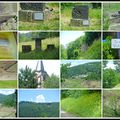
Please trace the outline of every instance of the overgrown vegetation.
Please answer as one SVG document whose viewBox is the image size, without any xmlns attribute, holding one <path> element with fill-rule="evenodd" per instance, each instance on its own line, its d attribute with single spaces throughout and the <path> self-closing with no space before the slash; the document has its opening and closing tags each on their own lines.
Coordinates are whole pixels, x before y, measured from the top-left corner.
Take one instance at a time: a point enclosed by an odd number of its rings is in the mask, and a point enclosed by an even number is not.
<svg viewBox="0 0 120 120">
<path fill-rule="evenodd" d="M 104 62 L 103 73 L 103 87 L 106 88 L 119 88 L 120 86 L 120 62 L 118 61 L 113 61 L 113 64 L 115 68 L 114 69 L 109 67 L 110 68 L 107 68 L 107 64 L 109 61 L 108 62 Z"/>
<path fill-rule="evenodd" d="M 97 32 L 86 32 L 85 35 L 84 35 L 80 37 L 74 41 L 69 43 L 67 46 L 67 48 L 65 48 L 62 44 L 61 47 L 61 58 L 64 59 L 100 59 L 101 57 L 101 33 Z"/>
<path fill-rule="evenodd" d="M 94 3 L 62 3 L 61 6 L 61 29 L 64 30 L 100 30 L 101 28 L 101 3 L 96 3 L 98 4 Z M 70 25 L 70 21 L 72 18 L 72 8 L 76 5 L 82 5 L 80 6 L 85 5 L 87 5 L 89 8 L 89 16 L 88 16 L 90 21 L 90 25 L 88 26 L 84 26 L 78 27 L 72 26 Z"/>
<path fill-rule="evenodd" d="M 71 65 L 70 67 L 71 63 L 61 64 L 61 83 L 63 88 L 98 88 L 100 87 L 101 73 L 101 63 L 97 61 L 98 62 L 90 62 L 82 64 L 81 64 L 74 66 L 71 67 Z"/>
<path fill-rule="evenodd" d="M 118 90 L 104 90 L 103 95 L 104 95 L 103 100 L 103 104 L 104 102 L 103 107 L 103 116 L 106 117 L 120 117 L 120 91 Z"/>
<path fill-rule="evenodd" d="M 59 57 L 59 33 L 57 32 L 32 32 L 28 33 L 20 33 L 20 37 L 19 50 L 19 58 L 22 59 L 58 59 Z M 41 45 L 41 49 L 36 49 L 35 44 L 35 38 L 41 38 L 39 39 L 43 38 L 42 39 L 40 47 Z M 27 52 L 23 52 L 22 50 L 22 46 L 25 45 L 31 45 L 31 51 Z M 48 45 L 52 45 L 54 47 L 52 48 L 48 48 Z"/>
<path fill-rule="evenodd" d="M 59 30 L 59 4 L 57 3 L 47 3 L 46 6 L 47 7 L 49 8 L 49 11 L 46 12 L 45 17 L 43 21 L 38 21 L 26 22 L 28 21 L 25 22 L 19 21 L 19 29 L 22 30 Z M 50 11 L 51 8 L 52 11 Z"/>
<path fill-rule="evenodd" d="M 62 90 L 61 99 L 62 110 L 66 111 L 65 112 L 73 114 L 74 116 L 81 117 L 100 117 L 101 115 L 101 92 L 96 90 L 97 91 L 91 90 Z"/>
<path fill-rule="evenodd" d="M 19 104 L 19 117 L 59 117 L 59 103 L 56 102 L 52 103 L 41 103 L 29 102 L 21 101 Z"/>
</svg>

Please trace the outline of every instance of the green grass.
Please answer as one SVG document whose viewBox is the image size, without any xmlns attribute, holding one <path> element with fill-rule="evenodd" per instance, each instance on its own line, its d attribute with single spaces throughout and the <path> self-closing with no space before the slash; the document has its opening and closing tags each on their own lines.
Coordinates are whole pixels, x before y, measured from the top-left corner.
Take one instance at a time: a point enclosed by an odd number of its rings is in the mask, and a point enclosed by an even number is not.
<svg viewBox="0 0 120 120">
<path fill-rule="evenodd" d="M 41 49 L 43 50 L 39 51 L 41 50 L 38 50 L 37 51 L 33 49 L 35 49 L 35 41 L 31 41 L 21 42 L 19 44 L 19 58 L 22 59 L 58 59 L 59 57 L 59 38 L 55 37 L 57 38 L 48 38 L 42 41 L 42 46 L 41 44 L 42 48 Z M 22 53 L 22 45 L 31 45 L 32 51 L 28 53 Z M 56 48 L 50 51 L 45 50 L 47 49 L 47 47 L 48 43 L 49 44 L 54 44 Z"/>
<path fill-rule="evenodd" d="M 62 10 L 61 19 L 61 29 L 64 30 L 101 30 L 101 9 L 91 9 L 91 7 L 89 11 L 90 25 L 89 26 L 79 27 L 70 26 L 70 19 L 72 18 L 71 13 L 72 13 L 72 9 L 70 8 L 66 8 Z"/>
<path fill-rule="evenodd" d="M 82 96 L 78 98 L 73 98 L 67 97 L 69 98 L 62 99 L 61 103 L 62 107 L 63 110 L 76 116 L 83 117 L 100 117 L 101 115 L 101 95 L 98 93 L 93 93 L 91 94 Z"/>
<path fill-rule="evenodd" d="M 101 59 L 101 40 L 96 40 L 98 41 L 94 41 L 93 43 L 85 52 L 81 52 L 80 55 L 79 59 Z"/>
<path fill-rule="evenodd" d="M 0 88 L 17 88 L 17 80 L 6 80 L 4 81 L 0 81 Z"/>
<path fill-rule="evenodd" d="M 59 4 L 52 3 L 50 4 L 47 3 L 47 6 L 54 9 L 53 10 L 53 11 L 49 13 L 47 13 L 48 15 L 47 16 L 49 17 L 45 18 L 45 20 L 44 21 L 32 22 L 24 22 L 20 21 L 19 24 L 19 29 L 22 30 L 59 30 Z"/>
<path fill-rule="evenodd" d="M 110 13 L 112 13 L 120 10 L 120 3 L 104 3 L 103 6 L 104 10 L 103 8 L 103 18 L 104 22 L 103 27 L 104 30 L 108 30 L 109 28 L 110 23 L 109 22 L 109 17 Z"/>
</svg>

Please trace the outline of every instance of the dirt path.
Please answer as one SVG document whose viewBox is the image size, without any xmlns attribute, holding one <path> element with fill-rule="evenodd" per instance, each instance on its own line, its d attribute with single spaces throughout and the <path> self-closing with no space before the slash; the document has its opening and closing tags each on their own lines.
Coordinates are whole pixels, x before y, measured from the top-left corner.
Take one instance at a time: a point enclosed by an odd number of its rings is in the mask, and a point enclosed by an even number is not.
<svg viewBox="0 0 120 120">
<path fill-rule="evenodd" d="M 62 110 L 61 113 L 61 117 L 75 117 L 77 116 L 70 114 L 72 113 L 68 113 Z"/>
<path fill-rule="evenodd" d="M 0 105 L 0 117 L 15 117 L 16 110 L 12 107 L 7 107 Z"/>
</svg>

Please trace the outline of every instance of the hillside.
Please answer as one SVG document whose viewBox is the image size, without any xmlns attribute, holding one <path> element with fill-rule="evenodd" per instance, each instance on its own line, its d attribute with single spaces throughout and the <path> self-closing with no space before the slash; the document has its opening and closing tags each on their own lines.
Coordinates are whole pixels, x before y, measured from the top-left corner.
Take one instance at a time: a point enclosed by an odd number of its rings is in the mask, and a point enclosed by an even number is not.
<svg viewBox="0 0 120 120">
<path fill-rule="evenodd" d="M 58 117 L 59 115 L 59 103 L 55 102 L 56 103 L 41 103 L 29 102 L 21 101 L 19 104 L 19 116 L 22 117 Z"/>
</svg>

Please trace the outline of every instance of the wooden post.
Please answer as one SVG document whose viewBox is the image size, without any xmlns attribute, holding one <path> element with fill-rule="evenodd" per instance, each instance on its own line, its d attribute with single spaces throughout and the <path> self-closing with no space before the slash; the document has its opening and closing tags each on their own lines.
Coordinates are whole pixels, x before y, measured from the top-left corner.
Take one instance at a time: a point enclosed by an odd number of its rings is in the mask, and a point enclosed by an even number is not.
<svg viewBox="0 0 120 120">
<path fill-rule="evenodd" d="M 117 38 L 119 38 L 120 40 L 120 32 L 117 32 Z M 120 60 L 120 49 L 118 49 L 118 56 Z"/>
</svg>

